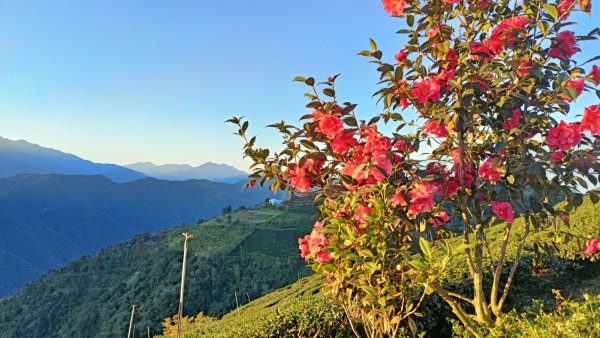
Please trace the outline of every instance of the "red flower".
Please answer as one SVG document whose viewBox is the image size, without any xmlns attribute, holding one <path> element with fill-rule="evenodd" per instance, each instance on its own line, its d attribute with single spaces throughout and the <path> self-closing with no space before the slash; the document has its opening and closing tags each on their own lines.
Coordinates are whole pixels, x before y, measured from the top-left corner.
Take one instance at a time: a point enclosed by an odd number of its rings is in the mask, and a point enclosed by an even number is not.
<svg viewBox="0 0 600 338">
<path fill-rule="evenodd" d="M 487 62 L 492 60 L 493 58 L 492 52 L 490 49 L 490 47 L 485 44 L 478 42 L 471 42 L 469 46 L 471 50 L 471 55 L 474 60 L 482 60 Z"/>
<path fill-rule="evenodd" d="M 600 251 L 600 238 L 596 238 L 589 241 L 587 246 L 583 251 L 584 254 L 587 255 L 591 255 L 598 251 Z"/>
<path fill-rule="evenodd" d="M 359 205 L 359 206 L 353 216 L 353 219 L 362 223 L 366 222 L 366 221 L 364 217 L 366 215 L 371 215 L 372 213 L 372 209 L 363 205 Z"/>
<path fill-rule="evenodd" d="M 379 155 L 387 153 L 392 147 L 391 140 L 387 137 L 383 136 L 375 131 L 371 131 L 366 138 L 364 148 L 364 152 L 369 153 L 373 155 Z"/>
<path fill-rule="evenodd" d="M 329 242 L 325 234 L 319 232 L 319 229 L 322 229 L 324 225 L 324 221 L 317 221 L 314 225 L 313 229 L 311 233 L 302 238 L 298 239 L 299 247 L 301 253 L 301 257 L 305 258 L 311 255 L 315 255 L 315 258 L 318 263 L 323 263 L 331 260 L 331 257 L 328 252 L 324 251 L 323 248 L 327 246 Z"/>
<path fill-rule="evenodd" d="M 594 65 L 589 75 L 589 77 L 593 80 L 596 85 L 600 84 L 600 67 Z"/>
<path fill-rule="evenodd" d="M 515 109 L 511 118 L 511 119 L 505 122 L 501 122 L 502 126 L 505 130 L 509 131 L 514 128 L 515 128 L 519 125 L 519 121 L 521 116 L 520 111 L 519 109 Z"/>
<path fill-rule="evenodd" d="M 569 16 L 571 11 L 574 6 L 575 0 L 562 0 L 556 7 L 558 14 L 559 21 L 563 21 L 567 19 Z"/>
<path fill-rule="evenodd" d="M 437 212 L 432 216 L 435 217 L 430 220 L 431 224 L 432 222 L 433 227 L 437 227 L 445 223 L 449 220 L 450 220 L 450 216 L 445 212 L 447 211 L 439 211 L 441 212 Z"/>
<path fill-rule="evenodd" d="M 536 67 L 537 63 L 534 59 L 530 61 L 522 61 L 519 65 L 518 69 L 516 71 L 517 76 L 522 77 L 530 74 L 531 69 Z"/>
<path fill-rule="evenodd" d="M 500 159 L 496 158 L 488 158 L 479 168 L 478 174 L 482 179 L 487 180 L 494 182 L 499 181 L 502 177 L 506 171 L 501 166 L 497 165 Z"/>
<path fill-rule="evenodd" d="M 557 148 L 564 151 L 568 150 L 573 147 L 577 145 L 581 142 L 582 136 L 579 125 L 575 123 L 567 123 L 561 120 L 557 126 L 557 127 L 549 129 L 548 134 L 546 137 L 546 142 L 550 148 L 556 149 Z"/>
<path fill-rule="evenodd" d="M 475 170 L 470 166 L 466 164 L 464 164 L 464 177 L 465 187 L 470 187 L 472 186 L 476 179 Z M 460 187 L 460 163 L 457 163 L 453 165 L 452 170 L 455 174 L 454 179 L 459 185 Z"/>
<path fill-rule="evenodd" d="M 585 86 L 585 83 L 583 78 L 580 78 L 576 79 L 572 79 L 568 81 L 567 82 L 566 86 L 572 88 L 575 92 L 576 93 L 575 98 L 577 98 L 582 92 Z M 567 102 L 572 102 L 573 100 L 569 97 L 565 95 L 562 95 L 562 99 L 566 101 Z"/>
<path fill-rule="evenodd" d="M 406 201 L 403 196 L 401 192 L 402 191 L 397 190 L 392 196 L 390 200 L 390 204 L 396 207 L 402 205 L 402 206 L 406 205 Z"/>
<path fill-rule="evenodd" d="M 565 153 L 561 151 L 557 151 L 551 154 L 553 155 L 550 156 L 550 160 L 555 162 L 560 161 L 564 158 L 565 154 Z"/>
<path fill-rule="evenodd" d="M 415 82 L 413 85 L 413 89 L 410 93 L 410 97 L 417 98 L 419 103 L 424 103 L 430 100 L 433 102 L 435 102 L 439 100 L 441 96 L 440 91 L 441 87 L 436 78 L 429 78 L 422 81 Z"/>
<path fill-rule="evenodd" d="M 505 221 L 509 223 L 513 223 L 514 219 L 514 212 L 512 206 L 507 202 L 502 202 L 492 201 L 491 204 L 493 213 L 500 219 Z"/>
<path fill-rule="evenodd" d="M 310 235 L 306 235 L 305 237 L 301 238 L 298 239 L 299 248 L 301 252 L 301 257 L 303 258 L 307 257 L 310 253 L 310 248 L 309 250 L 308 242 L 310 239 Z"/>
<path fill-rule="evenodd" d="M 564 222 L 567 223 L 569 223 L 570 219 L 567 215 L 563 214 L 559 214 L 558 217 L 560 219 Z"/>
<path fill-rule="evenodd" d="M 584 113 L 580 127 L 581 131 L 590 131 L 595 134 L 600 135 L 600 105 L 594 105 L 584 109 Z"/>
<path fill-rule="evenodd" d="M 310 179 L 309 181 L 308 173 L 311 173 L 315 175 L 319 175 L 323 162 L 314 162 L 308 159 L 300 169 L 297 164 L 293 163 L 288 165 L 289 175 L 289 182 L 291 186 L 299 191 L 304 192 L 310 190 L 311 186 Z"/>
<path fill-rule="evenodd" d="M 316 260 L 319 264 L 320 263 L 331 261 L 332 258 L 331 257 L 329 253 L 325 251 L 320 251 L 320 252 L 316 254 Z"/>
<path fill-rule="evenodd" d="M 398 149 L 400 152 L 405 153 L 410 153 L 414 151 L 412 144 L 408 143 L 407 142 L 407 141 L 403 139 L 399 139 L 394 145 L 394 147 Z"/>
<path fill-rule="evenodd" d="M 421 213 L 426 212 L 432 208 L 435 204 L 433 197 L 434 193 L 436 189 L 430 184 L 426 182 L 418 182 L 408 194 L 410 199 L 409 214 L 417 215 Z"/>
<path fill-rule="evenodd" d="M 444 122 L 437 123 L 434 119 L 427 121 L 422 127 L 423 130 L 430 134 L 434 135 L 438 137 L 445 137 L 448 135 L 448 131 Z"/>
<path fill-rule="evenodd" d="M 408 53 L 404 51 L 400 51 L 399 53 L 395 55 L 395 58 L 398 63 L 400 63 L 406 60 Z"/>
<path fill-rule="evenodd" d="M 321 114 L 317 117 L 318 121 L 318 127 L 314 130 L 323 134 L 332 140 L 342 135 L 344 131 L 344 128 L 342 124 L 341 120 L 338 116 L 327 114 L 322 114 L 318 113 Z M 315 113 L 312 114 L 315 115 Z"/>
<path fill-rule="evenodd" d="M 382 3 L 385 11 L 389 13 L 390 15 L 395 16 L 401 16 L 403 13 L 404 9 L 406 5 L 406 0 L 382 0 Z"/>
<path fill-rule="evenodd" d="M 349 150 L 350 146 L 353 146 L 357 144 L 357 140 L 354 137 L 355 132 L 351 130 L 345 130 L 342 134 L 336 137 L 330 144 L 332 151 L 339 155 L 343 155 Z"/>
<path fill-rule="evenodd" d="M 565 60 L 569 58 L 577 52 L 578 48 L 575 47 L 576 41 L 573 31 L 564 31 L 559 33 L 552 45 L 547 54 L 549 57 L 553 57 Z"/>
</svg>

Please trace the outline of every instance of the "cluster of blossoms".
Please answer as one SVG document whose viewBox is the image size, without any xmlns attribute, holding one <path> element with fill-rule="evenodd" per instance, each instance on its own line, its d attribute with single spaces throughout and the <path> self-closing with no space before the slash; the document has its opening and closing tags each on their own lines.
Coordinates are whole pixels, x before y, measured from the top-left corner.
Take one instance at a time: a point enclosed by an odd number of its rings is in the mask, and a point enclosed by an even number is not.
<svg viewBox="0 0 600 338">
<path fill-rule="evenodd" d="M 402 162 L 408 157 L 407 144 L 403 139 L 392 140 L 378 132 L 376 124 L 352 128 L 345 125 L 340 107 L 336 105 L 328 109 L 319 108 L 312 112 L 315 139 L 326 143 L 337 161 L 342 164 L 340 179 L 349 192 L 364 186 L 387 180 L 400 185 L 408 184 L 409 188 L 404 190 L 399 189 L 390 196 L 390 205 L 403 210 L 409 219 L 428 213 L 432 226 L 439 226 L 451 218 L 442 208 L 436 208 L 435 196 L 445 199 L 451 198 L 461 187 L 459 169 L 462 160 L 464 186 L 468 188 L 473 187 L 478 179 L 494 184 L 501 181 L 506 175 L 505 161 L 502 156 L 504 151 L 482 160 L 475 170 L 467 161 L 459 159 L 453 152 L 454 164 L 450 170 L 437 166 L 427 169 L 427 173 L 437 175 L 438 179 L 423 181 L 415 172 L 405 173 L 405 180 L 399 183 L 394 179 L 402 169 Z M 398 103 L 405 108 L 413 104 L 429 104 L 439 102 L 444 94 L 449 94 L 448 81 L 455 80 L 456 54 L 450 47 L 446 52 L 440 54 L 439 58 L 449 62 L 434 75 L 410 84 L 403 80 L 399 82 L 393 92 Z M 555 127 L 548 129 L 545 141 L 551 151 L 550 160 L 558 163 L 564 159 L 567 151 L 577 147 L 581 142 L 585 130 L 598 135 L 600 131 L 600 106 L 585 107 L 582 123 L 560 121 Z M 527 32 L 532 20 L 525 15 L 507 18 L 491 30 L 490 34 L 479 42 L 471 42 L 471 57 L 475 60 L 491 61 L 494 57 L 515 46 Z M 288 169 L 290 186 L 304 193 L 317 185 L 324 162 L 308 160 L 301 167 L 292 162 Z M 579 51 L 573 31 L 558 32 L 546 56 L 566 60 Z M 346 206 L 336 215 L 346 217 L 360 224 L 366 222 L 365 216 L 373 214 L 368 202 L 369 194 L 363 194 L 363 201 L 353 208 Z M 451 132 L 444 121 L 430 118 L 420 128 L 432 137 L 446 138 Z M 514 222 L 515 214 L 510 203 L 505 201 L 490 201 L 491 211 L 500 219 L 510 223 Z M 571 102 L 585 90 L 585 77 L 577 77 L 567 80 L 562 87 L 567 88 L 575 95 L 562 95 L 564 101 Z M 506 132 L 520 127 L 524 111 L 515 106 L 511 115 L 498 122 Z M 393 16 L 401 16 L 407 4 L 405 0 L 383 0 L 384 9 Z M 523 77 L 531 74 L 531 70 L 542 65 L 537 60 L 522 60 L 515 71 L 517 75 Z M 557 6 L 561 20 L 567 19 L 574 0 L 564 0 Z M 600 68 L 594 65 L 587 78 L 596 85 L 600 84 Z M 399 64 L 408 61 L 409 53 L 401 50 L 394 58 Z M 437 36 L 441 30 L 434 27 L 428 33 L 429 39 Z M 476 80 L 483 88 L 487 87 L 486 78 Z M 305 238 L 300 246 L 305 248 L 309 240 Z M 482 8 L 488 3 L 478 3 Z M 450 4 L 458 1 L 444 1 Z M 448 25 L 440 25 L 444 30 Z M 534 134 L 526 134 L 530 139 Z"/>
<path fill-rule="evenodd" d="M 315 259 L 318 263 L 322 263 L 330 261 L 331 257 L 329 253 L 322 249 L 327 246 L 329 242 L 326 236 L 319 231 L 323 228 L 324 222 L 322 221 L 317 221 L 314 225 L 312 232 L 303 238 L 298 239 L 299 247 L 301 252 L 301 256 L 306 259 L 311 258 Z"/>
</svg>

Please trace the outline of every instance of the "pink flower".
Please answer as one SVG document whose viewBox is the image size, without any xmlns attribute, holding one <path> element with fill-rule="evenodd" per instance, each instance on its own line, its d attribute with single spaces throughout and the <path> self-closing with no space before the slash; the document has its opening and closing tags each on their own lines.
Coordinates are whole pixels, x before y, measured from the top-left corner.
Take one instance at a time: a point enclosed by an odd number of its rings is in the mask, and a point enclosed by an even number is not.
<svg viewBox="0 0 600 338">
<path fill-rule="evenodd" d="M 441 211 L 436 213 L 432 216 L 435 217 L 430 221 L 434 227 L 437 227 L 445 223 L 449 220 L 450 220 L 450 216 L 445 212 L 447 211 Z"/>
<path fill-rule="evenodd" d="M 522 61 L 519 65 L 518 69 L 516 71 L 517 76 L 522 77 L 530 74 L 531 69 L 535 68 L 537 66 L 537 62 L 534 60 L 530 60 L 532 61 Z"/>
<path fill-rule="evenodd" d="M 367 222 L 366 221 L 364 217 L 366 215 L 371 215 L 372 213 L 372 209 L 363 205 L 359 205 L 359 206 L 353 216 L 353 219 L 361 223 Z"/>
<path fill-rule="evenodd" d="M 299 248 L 301 252 L 301 256 L 302 258 L 306 258 L 310 253 L 308 242 L 310 239 L 310 234 L 302 238 L 298 239 L 299 247 Z"/>
<path fill-rule="evenodd" d="M 421 213 L 426 212 L 432 208 L 435 204 L 433 197 L 434 193 L 436 189 L 430 184 L 426 182 L 419 182 L 413 186 L 413 188 L 408 194 L 410 199 L 409 214 L 416 215 Z"/>
<path fill-rule="evenodd" d="M 505 221 L 509 223 L 513 223 L 514 219 L 514 212 L 512 206 L 507 202 L 502 202 L 492 201 L 491 204 L 493 213 L 500 219 Z"/>
<path fill-rule="evenodd" d="M 373 155 L 378 155 L 385 154 L 392 148 L 392 144 L 390 139 L 376 132 L 371 132 L 366 138 L 364 147 L 364 151 Z"/>
<path fill-rule="evenodd" d="M 515 109 L 511 118 L 511 119 L 505 122 L 501 122 L 501 123 L 503 127 L 506 131 L 510 131 L 511 129 L 515 128 L 519 125 L 519 121 L 521 116 L 520 111 L 519 109 Z"/>
<path fill-rule="evenodd" d="M 596 85 L 600 84 L 600 67 L 594 65 L 589 75 L 588 76 L 593 80 Z"/>
<path fill-rule="evenodd" d="M 579 78 L 577 79 L 572 79 L 568 81 L 567 82 L 566 86 L 572 88 L 575 92 L 575 98 L 577 98 L 582 92 L 585 86 L 585 83 L 583 78 Z M 567 102 L 571 102 L 574 100 L 569 97 L 565 95 L 562 95 L 562 99 L 566 101 Z"/>
<path fill-rule="evenodd" d="M 325 251 L 321 251 L 316 254 L 316 261 L 319 263 L 329 262 L 332 259 L 329 253 Z"/>
<path fill-rule="evenodd" d="M 329 242 L 325 234 L 318 231 L 318 230 L 323 228 L 324 224 L 324 221 L 317 221 L 314 225 L 313 229 L 311 233 L 302 238 L 298 239 L 299 247 L 301 253 L 301 257 L 305 258 L 313 254 L 318 263 L 326 262 L 331 260 L 330 254 L 322 249 L 327 246 Z"/>
<path fill-rule="evenodd" d="M 579 50 L 575 47 L 576 41 L 573 31 L 564 31 L 559 33 L 556 39 L 553 43 L 547 54 L 549 57 L 553 57 L 565 60 L 569 58 Z"/>
<path fill-rule="evenodd" d="M 345 130 L 341 135 L 337 136 L 333 140 L 330 144 L 331 147 L 334 152 L 339 155 L 343 155 L 349 150 L 350 146 L 353 146 L 357 144 L 357 140 L 354 137 L 355 132 L 351 130 Z"/>
<path fill-rule="evenodd" d="M 302 192 L 306 192 L 306 191 L 310 190 L 311 186 L 310 181 L 304 168 L 298 168 L 297 164 L 290 164 L 289 169 L 289 181 L 291 186 Z"/>
<path fill-rule="evenodd" d="M 399 206 L 403 206 L 407 204 L 401 191 L 400 192 L 399 190 L 395 192 L 390 199 L 390 204 L 396 207 Z"/>
<path fill-rule="evenodd" d="M 567 223 L 569 223 L 570 219 L 567 215 L 563 214 L 559 214 L 558 217 L 560 219 L 564 222 Z"/>
<path fill-rule="evenodd" d="M 563 121 L 560 121 L 557 127 L 549 129 L 548 134 L 546 137 L 546 142 L 550 148 L 556 149 L 557 148 L 564 151 L 568 150 L 577 145 L 581 142 L 582 136 L 579 125 L 575 123 L 567 123 Z"/>
<path fill-rule="evenodd" d="M 406 60 L 408 53 L 404 51 L 400 51 L 399 53 L 395 55 L 395 60 L 399 63 L 400 63 Z"/>
<path fill-rule="evenodd" d="M 422 127 L 423 130 L 430 134 L 434 135 L 438 137 L 445 137 L 448 135 L 448 131 L 444 122 L 437 123 L 434 119 L 427 121 Z"/>
<path fill-rule="evenodd" d="M 565 153 L 561 151 L 557 151 L 551 154 L 553 155 L 550 156 L 550 160 L 555 162 L 560 161 L 564 158 L 565 154 Z"/>
<path fill-rule="evenodd" d="M 326 135 L 330 139 L 332 140 L 340 136 L 344 133 L 344 128 L 342 124 L 341 119 L 337 116 L 328 114 L 324 114 L 318 113 L 317 118 L 318 122 L 318 126 L 315 131 Z M 315 115 L 315 113 L 312 114 Z"/>
<path fill-rule="evenodd" d="M 425 103 L 430 100 L 433 102 L 437 102 L 441 96 L 440 92 L 441 88 L 436 78 L 429 78 L 422 81 L 418 81 L 413 84 L 413 89 L 410 93 L 410 97 L 415 98 L 421 103 Z"/>
<path fill-rule="evenodd" d="M 395 16 L 401 16 L 403 13 L 404 9 L 406 5 L 406 0 L 382 0 L 382 3 L 385 11 L 389 13 L 390 15 Z"/>
<path fill-rule="evenodd" d="M 497 165 L 498 162 L 500 162 L 500 159 L 494 158 L 488 158 L 479 168 L 478 174 L 482 179 L 492 181 L 490 182 L 495 182 L 500 180 L 504 174 L 504 169 Z"/>
<path fill-rule="evenodd" d="M 490 48 L 490 47 L 485 44 L 478 42 L 471 42 L 469 46 L 471 50 L 471 55 L 473 59 L 478 60 L 482 60 L 487 62 L 492 60 L 493 58 L 492 52 Z"/>
<path fill-rule="evenodd" d="M 595 134 L 600 135 L 600 105 L 594 105 L 584 109 L 584 113 L 580 127 L 582 131 L 590 131 Z"/>
<path fill-rule="evenodd" d="M 476 177 L 474 169 L 470 166 L 466 164 L 464 164 L 464 177 L 465 187 L 471 187 L 475 181 Z M 452 171 L 455 173 L 454 180 L 459 183 L 459 187 L 460 185 L 460 163 L 453 164 Z"/>
<path fill-rule="evenodd" d="M 558 12 L 559 21 L 563 21 L 567 19 L 568 18 L 573 7 L 575 2 L 575 0 L 562 0 L 557 6 L 556 8 Z"/>
<path fill-rule="evenodd" d="M 378 155 L 371 158 L 371 160 L 375 166 L 371 171 L 372 177 L 377 181 L 382 181 L 386 179 L 386 176 L 390 174 L 392 170 L 392 165 L 391 160 L 387 159 L 386 155 Z"/>
<path fill-rule="evenodd" d="M 596 238 L 589 241 L 587 246 L 583 251 L 584 254 L 587 255 L 591 255 L 598 251 L 600 251 L 600 238 Z"/>
</svg>

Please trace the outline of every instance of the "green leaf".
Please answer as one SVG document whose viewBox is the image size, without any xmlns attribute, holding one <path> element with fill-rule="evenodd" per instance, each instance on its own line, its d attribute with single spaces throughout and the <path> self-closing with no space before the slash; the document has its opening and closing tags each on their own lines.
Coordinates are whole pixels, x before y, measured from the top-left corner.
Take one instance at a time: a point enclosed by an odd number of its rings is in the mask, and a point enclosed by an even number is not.
<svg viewBox="0 0 600 338">
<path fill-rule="evenodd" d="M 419 240 L 419 245 L 422 251 L 425 255 L 427 257 L 431 257 L 431 243 L 422 237 L 420 237 Z"/>
<path fill-rule="evenodd" d="M 307 79 L 301 76 L 296 76 L 293 80 L 294 81 L 303 82 L 307 81 L 305 80 Z"/>
<path fill-rule="evenodd" d="M 417 259 L 410 261 L 409 264 L 418 270 L 422 271 L 426 271 L 428 270 L 428 266 L 422 261 L 420 259 Z"/>
<path fill-rule="evenodd" d="M 370 41 L 370 45 L 373 51 L 374 49 L 374 51 L 378 50 L 376 42 L 371 38 L 369 39 Z"/>
<path fill-rule="evenodd" d="M 549 31 L 550 27 L 549 23 L 545 21 L 539 21 L 538 24 L 538 26 L 544 35 L 547 35 Z"/>
<path fill-rule="evenodd" d="M 556 21 L 556 20 L 558 16 L 558 12 L 555 6 L 550 4 L 543 4 L 543 7 L 550 16 Z"/>
</svg>

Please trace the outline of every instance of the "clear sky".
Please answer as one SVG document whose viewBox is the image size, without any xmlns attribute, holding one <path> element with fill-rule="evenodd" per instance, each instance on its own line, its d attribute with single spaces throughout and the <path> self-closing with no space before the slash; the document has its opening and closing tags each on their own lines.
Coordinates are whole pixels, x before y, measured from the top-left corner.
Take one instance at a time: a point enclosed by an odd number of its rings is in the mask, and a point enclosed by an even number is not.
<svg viewBox="0 0 600 338">
<path fill-rule="evenodd" d="M 357 56 L 358 51 L 369 48 L 368 37 L 374 38 L 390 61 L 403 43 L 395 33 L 403 20 L 388 17 L 377 0 L 312 0 L 294 1 L 272 0 L 250 1 L 244 0 L 202 1 L 26 1 L 0 2 L 0 136 L 12 139 L 21 139 L 75 154 L 93 161 L 123 164 L 142 161 L 158 163 L 185 163 L 196 165 L 207 161 L 228 163 L 245 170 L 245 163 L 241 157 L 241 141 L 232 134 L 234 128 L 222 122 L 232 115 L 246 115 L 261 144 L 273 146 L 279 143 L 276 133 L 263 129 L 267 124 L 281 120 L 294 121 L 305 112 L 304 86 L 290 81 L 298 74 L 320 78 L 339 73 L 338 90 L 341 99 L 359 104 L 359 115 L 380 112 L 371 96 L 376 89 L 377 74 L 365 58 Z M 592 19 L 582 13 L 572 16 L 580 25 L 580 31 L 589 30 L 600 17 L 599 6 L 594 6 Z M 594 94 L 580 99 L 574 110 L 599 101 Z M 600 54 L 600 43 L 596 41 L 582 46 Z"/>
</svg>

